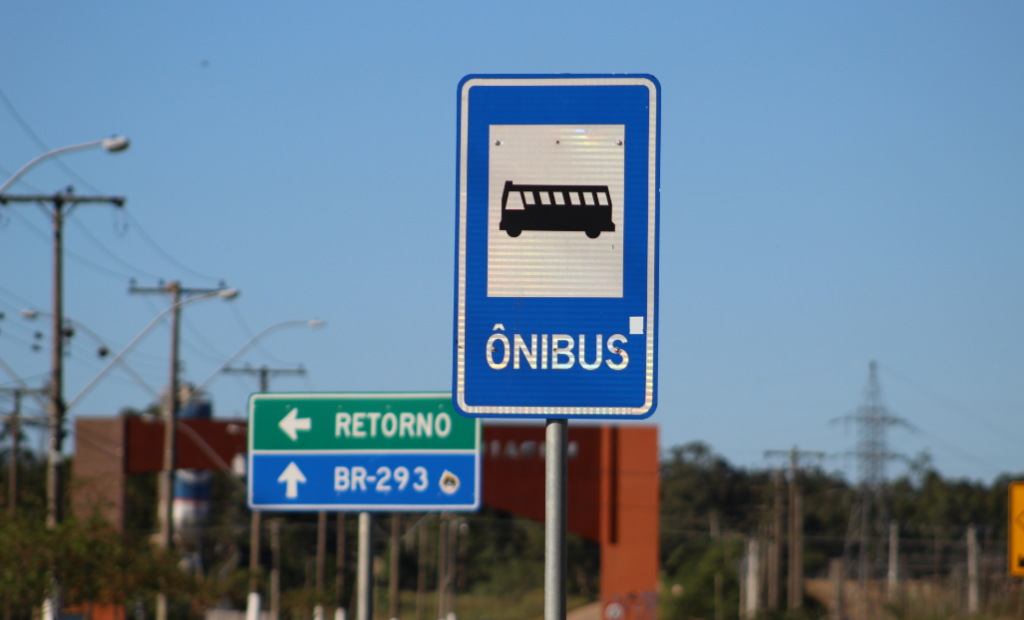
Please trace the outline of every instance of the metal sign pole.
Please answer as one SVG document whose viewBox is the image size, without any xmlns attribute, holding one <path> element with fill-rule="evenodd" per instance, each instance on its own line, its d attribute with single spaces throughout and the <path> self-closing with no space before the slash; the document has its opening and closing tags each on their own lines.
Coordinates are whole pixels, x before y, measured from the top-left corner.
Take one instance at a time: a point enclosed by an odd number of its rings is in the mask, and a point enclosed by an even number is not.
<svg viewBox="0 0 1024 620">
<path fill-rule="evenodd" d="M 548 419 L 546 423 L 545 500 L 545 554 L 544 577 L 544 620 L 565 620 L 566 615 L 567 495 L 567 435 L 568 419 Z"/>
<path fill-rule="evenodd" d="M 360 512 L 359 518 L 358 560 L 357 571 L 357 591 L 358 595 L 356 620 L 372 620 L 373 612 L 373 576 L 372 572 L 373 564 L 373 552 L 372 543 L 373 525 L 372 512 Z"/>
</svg>

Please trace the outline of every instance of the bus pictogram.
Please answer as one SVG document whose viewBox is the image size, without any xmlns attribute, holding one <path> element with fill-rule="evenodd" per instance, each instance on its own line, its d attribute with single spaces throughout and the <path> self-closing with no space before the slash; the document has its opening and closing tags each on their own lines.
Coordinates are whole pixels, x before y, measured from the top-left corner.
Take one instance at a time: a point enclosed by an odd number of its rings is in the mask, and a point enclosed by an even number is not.
<svg viewBox="0 0 1024 620">
<path fill-rule="evenodd" d="M 584 231 L 588 238 L 595 239 L 603 232 L 612 232 L 616 230 L 612 217 L 612 203 L 608 185 L 534 185 L 516 184 L 512 181 L 506 181 L 502 195 L 500 229 L 506 231 L 510 237 L 518 237 L 524 230 L 547 231 Z"/>
</svg>

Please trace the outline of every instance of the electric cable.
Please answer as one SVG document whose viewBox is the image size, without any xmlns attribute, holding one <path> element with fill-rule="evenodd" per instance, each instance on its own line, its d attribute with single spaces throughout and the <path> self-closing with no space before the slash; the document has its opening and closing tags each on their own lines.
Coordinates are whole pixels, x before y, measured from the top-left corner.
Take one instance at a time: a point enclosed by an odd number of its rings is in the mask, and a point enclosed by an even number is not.
<svg viewBox="0 0 1024 620">
<path fill-rule="evenodd" d="M 21 129 L 29 136 L 36 146 L 46 152 L 52 150 L 41 138 L 28 123 L 13 104 L 4 91 L 0 87 L 0 100 L 15 120 Z M 145 230 L 137 220 L 126 213 L 127 217 L 136 227 L 145 241 L 160 253 L 163 257 L 176 265 L 180 268 L 196 276 L 218 282 L 219 279 L 196 271 L 186 266 L 160 247 Z M 53 159 L 67 174 L 91 191 L 98 193 L 104 193 L 103 191 L 74 171 L 58 156 Z M 18 180 L 28 187 L 32 188 L 31 184 Z M 12 173 L 7 173 L 9 177 Z"/>
<path fill-rule="evenodd" d="M 18 111 L 3 90 L 0 88 L 0 99 L 21 128 L 44 153 L 52 150 L 39 136 L 26 121 Z M 58 155 L 54 160 L 68 175 L 92 191 L 99 193 L 104 193 L 65 164 Z"/>
<path fill-rule="evenodd" d="M 161 276 L 145 271 L 122 259 L 109 249 L 92 234 L 85 225 L 75 218 L 70 219 L 85 235 L 93 244 L 105 254 L 116 262 L 127 268 L 132 270 L 143 276 L 159 279 Z"/>
<path fill-rule="evenodd" d="M 187 317 L 182 316 L 181 320 L 183 325 L 187 331 L 191 332 L 193 336 L 203 343 L 203 345 L 207 347 L 207 353 L 212 352 L 213 356 L 207 356 L 211 357 L 212 361 L 221 361 L 229 357 L 216 348 L 195 326 Z"/>
<path fill-rule="evenodd" d="M 72 257 L 84 265 L 88 266 L 97 271 L 109 276 L 117 277 L 119 279 L 130 279 L 133 277 L 130 273 L 120 272 L 115 270 L 98 264 L 71 250 L 65 248 L 63 252 Z M 51 242 L 50 237 L 45 233 L 39 229 L 26 217 L 15 210 L 10 212 L 18 218 L 37 236 L 48 244 Z"/>
<path fill-rule="evenodd" d="M 296 366 L 300 363 L 284 360 L 271 353 L 257 340 L 252 343 L 253 348 L 257 349 L 276 363 L 286 366 Z M 255 332 L 251 329 L 238 308 L 236 304 L 231 304 L 230 307 L 243 331 L 246 336 L 251 339 L 255 337 Z"/>
<path fill-rule="evenodd" d="M 39 305 L 12 291 L 0 285 L 0 293 L 5 293 L 10 296 L 23 303 L 26 304 L 26 307 L 39 307 Z"/>
<path fill-rule="evenodd" d="M 988 429 L 1002 438 L 1012 440 L 1016 447 L 1024 443 L 1024 438 L 967 409 L 933 390 L 918 384 L 905 375 L 888 364 L 878 363 L 883 366 L 894 376 L 910 387 L 944 405 L 949 410 L 972 422 L 981 421 Z"/>
<path fill-rule="evenodd" d="M 128 221 L 133 225 L 145 242 L 167 260 L 181 269 L 195 276 L 212 281 L 221 282 L 221 278 L 216 278 L 196 271 L 188 267 L 179 261 L 166 251 L 150 236 L 136 219 L 126 210 L 122 213 Z"/>
</svg>

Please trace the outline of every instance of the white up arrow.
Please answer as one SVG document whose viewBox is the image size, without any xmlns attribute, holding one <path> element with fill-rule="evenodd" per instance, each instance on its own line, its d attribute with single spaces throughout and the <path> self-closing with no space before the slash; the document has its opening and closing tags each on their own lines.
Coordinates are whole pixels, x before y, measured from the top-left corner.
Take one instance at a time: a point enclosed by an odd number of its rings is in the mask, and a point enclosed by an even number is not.
<svg viewBox="0 0 1024 620">
<path fill-rule="evenodd" d="M 298 418 L 298 408 L 293 408 L 279 423 L 279 427 L 291 440 L 296 441 L 298 437 L 296 432 L 300 430 L 307 431 L 311 430 L 311 418 Z"/>
<path fill-rule="evenodd" d="M 277 480 L 280 483 L 286 483 L 286 498 L 293 499 L 298 498 L 298 483 L 306 483 L 306 479 L 304 475 L 295 463 L 291 462 L 282 473 Z"/>
</svg>

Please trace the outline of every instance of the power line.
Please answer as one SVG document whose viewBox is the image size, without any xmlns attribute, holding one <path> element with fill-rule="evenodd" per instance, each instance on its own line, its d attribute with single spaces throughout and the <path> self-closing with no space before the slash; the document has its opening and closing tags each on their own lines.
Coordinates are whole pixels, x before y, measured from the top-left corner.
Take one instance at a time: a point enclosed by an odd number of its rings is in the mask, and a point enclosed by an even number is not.
<svg viewBox="0 0 1024 620">
<path fill-rule="evenodd" d="M 52 150 L 41 138 L 23 117 L 3 90 L 0 88 L 0 99 L 19 126 L 43 152 Z M 165 258 L 182 269 L 198 277 L 215 281 L 219 279 L 196 271 L 186 266 L 160 247 L 137 221 L 129 215 L 125 214 L 130 221 L 138 228 L 143 239 Z M 103 192 L 64 163 L 59 156 L 54 158 L 55 163 L 77 182 L 94 192 L 99 193 Z M 36 191 L 41 191 L 26 182 L 19 180 L 19 182 Z M 10 177 L 12 173 L 4 171 Z M 137 271 L 143 272 L 133 267 Z"/>
<path fill-rule="evenodd" d="M 221 361 L 229 357 L 216 348 L 192 323 L 187 317 L 182 317 L 183 324 L 187 330 L 191 332 L 193 336 L 207 347 L 207 353 L 202 355 L 214 361 Z M 210 352 L 214 353 L 212 356 L 208 354 Z M 195 350 L 195 347 L 189 347 Z"/>
<path fill-rule="evenodd" d="M 888 372 L 910 387 L 944 405 L 949 410 L 972 422 L 981 421 L 988 429 L 1002 438 L 1012 440 L 1017 447 L 1024 442 L 1024 438 L 1010 430 L 1006 429 L 949 399 L 931 389 L 918 384 L 914 381 L 888 364 L 879 364 L 884 366 Z"/>
<path fill-rule="evenodd" d="M 118 256 L 101 242 L 90 232 L 86 226 L 76 219 L 71 220 L 96 247 L 113 260 L 123 266 L 144 276 L 159 279 L 160 276 L 143 270 L 122 259 Z"/>
<path fill-rule="evenodd" d="M 179 261 L 161 247 L 145 230 L 138 221 L 129 213 L 125 211 L 124 216 L 137 230 L 145 242 L 167 260 L 183 270 L 197 277 L 213 281 L 222 282 L 221 279 L 201 273 L 190 268 Z"/>
<path fill-rule="evenodd" d="M 915 429 L 911 432 L 916 432 L 921 434 L 960 456 L 962 458 L 984 466 L 988 468 L 993 472 L 997 474 L 1003 471 L 1001 468 L 983 459 L 970 454 L 943 440 L 932 434 L 920 429 Z"/>
<path fill-rule="evenodd" d="M 64 252 L 83 264 L 93 269 L 106 275 L 117 277 L 119 279 L 129 279 L 133 276 L 130 273 L 120 272 L 96 263 L 73 251 L 65 248 Z M 50 237 L 44 232 L 38 228 L 26 217 L 16 211 L 9 211 L 20 220 L 38 237 L 48 244 L 50 243 Z"/>
<path fill-rule="evenodd" d="M 254 338 L 255 334 L 246 321 L 236 305 L 232 305 L 231 308 L 240 326 L 247 337 Z M 296 365 L 291 362 L 284 360 L 270 352 L 257 340 L 253 344 L 253 348 L 257 349 L 272 360 L 280 364 L 287 366 Z"/>
<path fill-rule="evenodd" d="M 25 304 L 29 307 L 38 307 L 38 305 L 22 296 L 0 285 L 0 292 L 5 293 L 10 296 Z"/>
<path fill-rule="evenodd" d="M 22 116 L 18 111 L 2 89 L 0 89 L 0 99 L 22 129 L 43 152 L 47 152 L 52 150 L 39 136 Z M 95 193 L 103 193 L 102 191 L 82 177 L 68 166 L 58 157 L 53 160 L 67 173 L 78 182 L 82 184 Z"/>
<path fill-rule="evenodd" d="M 33 351 L 37 351 L 42 347 L 38 342 L 34 342 L 15 335 L 9 332 L 5 332 L 0 334 L 0 338 L 9 338 L 29 346 Z"/>
<path fill-rule="evenodd" d="M 35 186 L 22 179 L 18 179 L 17 183 L 24 185 L 25 187 L 34 191 L 42 193 L 42 190 Z M 0 167 L 0 171 L 8 177 L 8 178 L 14 174 L 6 169 L 6 168 Z"/>
</svg>

